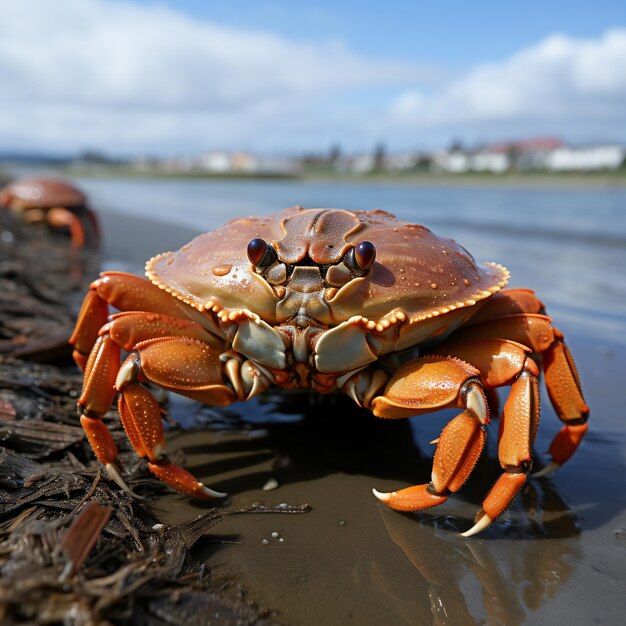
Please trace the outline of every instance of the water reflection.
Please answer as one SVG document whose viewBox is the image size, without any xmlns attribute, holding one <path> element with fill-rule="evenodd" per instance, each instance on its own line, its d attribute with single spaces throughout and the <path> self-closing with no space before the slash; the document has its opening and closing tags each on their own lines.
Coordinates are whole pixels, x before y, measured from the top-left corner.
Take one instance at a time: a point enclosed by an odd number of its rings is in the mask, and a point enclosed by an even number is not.
<svg viewBox="0 0 626 626">
<path fill-rule="evenodd" d="M 451 624 L 486 623 L 513 626 L 523 623 L 528 611 L 536 611 L 546 600 L 554 597 L 560 586 L 568 580 L 581 553 L 576 517 L 566 504 L 548 484 L 537 487 L 531 484 L 524 495 L 524 508 L 530 512 L 532 502 L 533 518 L 525 524 L 516 519 L 515 525 L 499 526 L 497 532 L 498 541 L 480 538 L 475 541 L 466 541 L 448 532 L 456 529 L 456 521 L 449 518 L 434 517 L 420 522 L 413 516 L 397 515 L 380 505 L 379 510 L 390 538 L 412 566 L 413 592 L 404 597 L 398 597 L 398 587 L 395 583 L 398 573 L 397 562 L 389 569 L 388 564 L 372 563 L 370 569 L 372 580 L 391 597 L 411 607 L 406 623 L 415 623 L 415 615 L 421 615 L 418 623 Z M 424 614 L 424 595 L 429 598 L 430 618 Z M 548 542 L 534 540 L 566 536 L 572 538 Z M 506 541 L 510 536 L 524 541 Z"/>
<path fill-rule="evenodd" d="M 183 449 L 193 471 L 214 487 L 237 495 L 222 511 L 227 515 L 253 498 L 278 503 L 285 497 L 291 504 L 294 492 L 312 505 L 315 524 L 308 524 L 309 540 L 305 557 L 300 551 L 281 556 L 280 566 L 289 572 L 303 558 L 316 563 L 316 544 L 325 542 L 324 528 L 329 524 L 320 505 L 321 499 L 344 499 L 344 489 L 354 498 L 345 507 L 359 519 L 359 533 L 377 545 L 355 556 L 354 547 L 338 545 L 336 555 L 337 563 L 317 573 L 318 581 L 308 578 L 309 590 L 340 583 L 347 599 L 369 589 L 365 599 L 359 597 L 358 603 L 387 610 L 392 623 L 423 624 L 465 624 L 482 623 L 514 625 L 524 623 L 529 613 L 537 610 L 564 586 L 581 557 L 578 518 L 548 480 L 530 482 L 508 512 L 483 535 L 466 541 L 457 533 L 467 528 L 487 491 L 501 470 L 493 453 L 486 454 L 463 490 L 439 508 L 418 514 L 399 514 L 371 501 L 362 484 L 388 486 L 428 480 L 432 451 L 417 444 L 442 427 L 450 415 L 424 416 L 416 426 L 407 420 L 384 421 L 373 417 L 342 396 L 315 397 L 304 394 L 271 393 L 254 402 L 217 411 L 189 403 L 173 404 L 172 413 L 177 418 L 195 408 L 195 418 L 208 428 Z M 273 496 L 259 490 L 270 475 L 281 484 L 281 493 Z M 277 570 L 270 581 L 258 581 L 260 590 L 289 582 Z M 238 555 L 252 572 L 255 566 L 246 560 L 257 558 L 248 544 Z M 240 526 L 243 542 L 256 532 L 253 522 Z M 360 593 L 351 587 L 345 570 L 351 568 Z M 497 424 L 489 432 L 495 442 Z M 228 559 L 219 553 L 220 563 Z"/>
</svg>

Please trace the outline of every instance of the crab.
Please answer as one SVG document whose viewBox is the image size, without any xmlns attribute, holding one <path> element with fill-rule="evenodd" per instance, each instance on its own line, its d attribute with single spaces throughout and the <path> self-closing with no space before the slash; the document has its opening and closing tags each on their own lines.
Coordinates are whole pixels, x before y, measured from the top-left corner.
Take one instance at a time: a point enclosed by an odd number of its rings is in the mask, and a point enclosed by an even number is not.
<svg viewBox="0 0 626 626">
<path fill-rule="evenodd" d="M 43 223 L 53 229 L 68 229 L 74 247 L 81 248 L 87 246 L 99 247 L 99 227 L 96 215 L 87 205 L 87 199 L 83 192 L 67 181 L 56 178 L 29 177 L 13 181 L 0 191 L 0 206 L 20 215 L 28 223 Z"/>
<path fill-rule="evenodd" d="M 497 262 L 478 265 L 471 254 L 455 242 L 438 236 L 422 225 L 407 223 L 382 210 L 368 212 L 294 207 L 270 216 L 236 219 L 214 231 L 199 236 L 176 252 L 161 253 L 147 261 L 145 278 L 122 272 L 105 272 L 90 285 L 72 339 L 75 360 L 84 371 L 84 386 L 79 400 L 80 420 L 95 454 L 118 484 L 126 489 L 115 443 L 102 418 L 118 395 L 119 416 L 134 450 L 148 461 L 148 469 L 173 488 L 192 497 L 219 498 L 226 495 L 210 489 L 169 459 L 165 451 L 161 409 L 149 388 L 150 384 L 217 407 L 248 400 L 274 385 L 289 389 L 307 389 L 321 393 L 342 392 L 378 417 L 396 419 L 457 407 L 461 412 L 446 425 L 436 442 L 431 482 L 386 493 L 373 490 L 379 500 L 397 511 L 416 511 L 440 505 L 468 479 L 486 443 L 486 426 L 497 401 L 496 388 L 511 387 L 500 421 L 498 455 L 502 472 L 486 496 L 467 537 L 484 530 L 506 509 L 526 481 L 531 467 L 531 453 L 539 422 L 539 366 L 543 368 L 548 394 L 563 426 L 550 445 L 551 462 L 536 475 L 545 475 L 569 460 L 587 432 L 588 412 L 576 367 L 560 331 L 553 327 L 541 301 L 528 289 L 506 289 L 510 272 Z M 120 311 L 109 318 L 109 305 Z M 120 366 L 122 350 L 129 354 Z"/>
</svg>

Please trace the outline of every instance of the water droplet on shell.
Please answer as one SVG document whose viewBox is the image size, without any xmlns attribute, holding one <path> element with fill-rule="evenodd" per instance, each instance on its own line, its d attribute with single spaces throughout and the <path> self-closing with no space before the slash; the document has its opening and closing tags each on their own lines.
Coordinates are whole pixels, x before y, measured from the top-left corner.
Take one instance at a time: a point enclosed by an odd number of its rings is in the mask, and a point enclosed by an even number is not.
<svg viewBox="0 0 626 626">
<path fill-rule="evenodd" d="M 217 276 L 223 276 L 227 274 L 231 271 L 232 267 L 232 265 L 219 265 L 212 268 L 212 270 L 213 274 Z"/>
</svg>

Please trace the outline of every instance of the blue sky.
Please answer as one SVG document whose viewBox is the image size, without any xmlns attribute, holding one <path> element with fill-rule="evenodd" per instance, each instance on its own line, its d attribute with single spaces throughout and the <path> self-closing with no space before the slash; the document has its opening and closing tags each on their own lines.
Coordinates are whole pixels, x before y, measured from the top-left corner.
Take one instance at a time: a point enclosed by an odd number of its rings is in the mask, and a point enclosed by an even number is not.
<svg viewBox="0 0 626 626">
<path fill-rule="evenodd" d="M 237 2 L 118 0 L 11 0 L 0 5 L 0 150 L 70 151 L 88 148 L 123 154 L 181 154 L 219 148 L 280 152 L 323 150 L 336 141 L 350 151 L 366 150 L 381 139 L 393 150 L 436 147 L 457 137 L 469 143 L 535 135 L 558 135 L 575 143 L 626 140 L 626 2 L 527 2 L 523 3 L 411 2 Z"/>
<path fill-rule="evenodd" d="M 443 65 L 453 71 L 463 70 L 477 62 L 497 59 L 538 41 L 549 33 L 560 32 L 576 37 L 596 37 L 609 27 L 626 24 L 626 2 L 615 0 L 607 1 L 544 1 L 530 0 L 518 3 L 495 1 L 466 2 L 400 1 L 390 2 L 345 0 L 341 2 L 324 0 L 313 2 L 284 1 L 260 2 L 214 2 L 203 0 L 180 0 L 167 2 L 148 0 L 135 2 L 145 6 L 170 6 L 199 19 L 219 22 L 229 26 L 271 31 L 289 38 L 311 41 L 339 39 L 348 43 L 352 49 L 363 54 L 379 57 L 391 57 Z"/>
</svg>

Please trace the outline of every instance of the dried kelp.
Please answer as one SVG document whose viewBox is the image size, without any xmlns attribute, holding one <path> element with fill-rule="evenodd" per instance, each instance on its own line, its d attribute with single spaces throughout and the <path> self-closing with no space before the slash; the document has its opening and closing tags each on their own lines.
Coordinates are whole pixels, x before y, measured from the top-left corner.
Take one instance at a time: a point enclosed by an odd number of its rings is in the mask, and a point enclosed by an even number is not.
<svg viewBox="0 0 626 626">
<path fill-rule="evenodd" d="M 35 360 L 46 361 L 61 359 L 70 354 L 67 340 L 71 333 L 74 317 L 80 303 L 81 293 L 89 281 L 97 271 L 98 257 L 94 251 L 73 249 L 66 237 L 52 233 L 41 225 L 28 225 L 4 209 L 0 209 L 0 354 L 9 354 Z"/>
<path fill-rule="evenodd" d="M 82 269 L 78 277 L 66 240 L 41 229 L 30 230 L 6 214 L 0 214 L 0 356 L 0 368 L 0 593 L 0 623 L 7 626 L 20 624 L 119 625 L 245 624 L 270 623 L 269 617 L 245 601 L 243 591 L 234 583 L 214 589 L 209 570 L 194 558 L 194 547 L 221 518 L 213 508 L 191 521 L 174 526 L 161 525 L 148 508 L 102 477 L 77 420 L 76 403 L 83 378 L 67 360 L 67 340 L 80 296 L 77 286 L 88 278 Z M 114 411 L 104 417 L 121 451 L 130 486 L 147 499 L 162 494 L 164 486 L 146 473 L 145 463 L 132 453 Z M 42 364 L 16 359 L 17 354 L 37 360 L 54 360 L 56 364 Z"/>
</svg>

